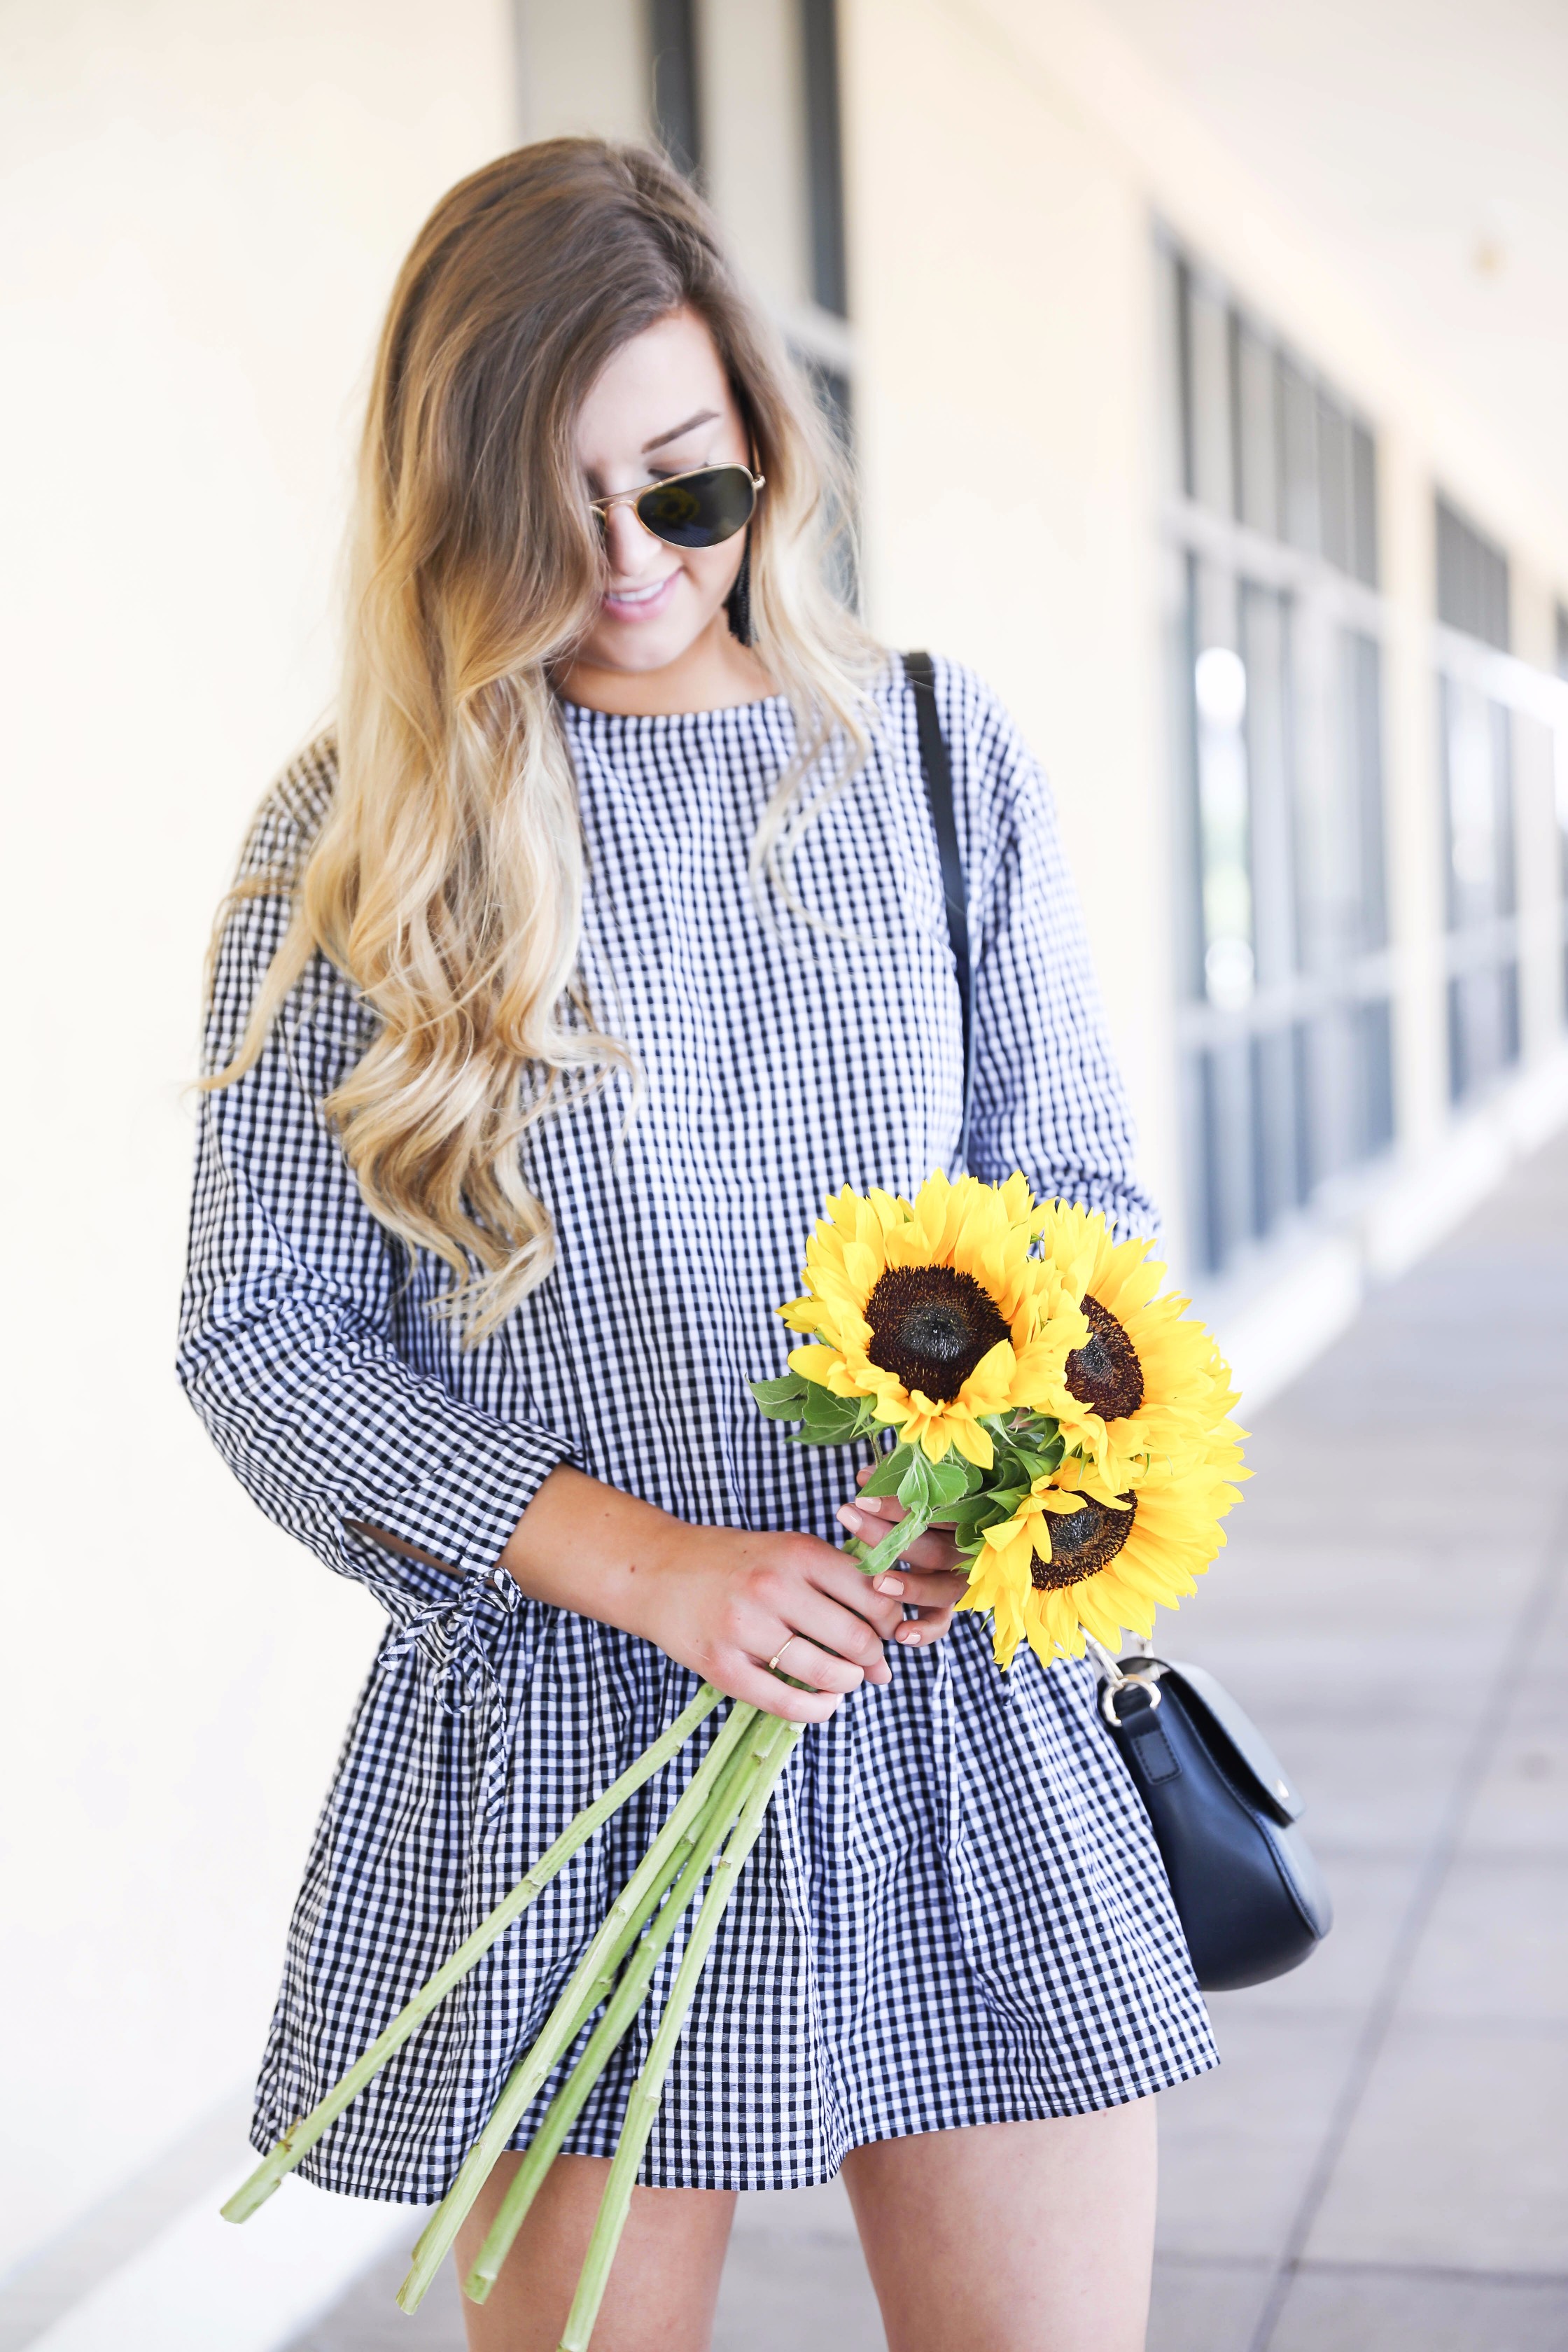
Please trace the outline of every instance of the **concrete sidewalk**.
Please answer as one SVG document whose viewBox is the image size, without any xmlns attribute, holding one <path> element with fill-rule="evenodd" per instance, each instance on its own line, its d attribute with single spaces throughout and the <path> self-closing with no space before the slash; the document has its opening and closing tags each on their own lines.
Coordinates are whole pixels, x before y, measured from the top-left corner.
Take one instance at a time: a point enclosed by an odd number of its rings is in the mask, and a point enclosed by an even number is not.
<svg viewBox="0 0 1568 2352">
<path fill-rule="evenodd" d="M 1331 1878 L 1339 1919 L 1328 1944 L 1295 1976 L 1213 2002 L 1223 2067 L 1163 2101 L 1163 2203 L 1150 2352 L 1565 2352 L 1568 2332 L 1568 1141 L 1559 1141 L 1516 1175 L 1458 1234 L 1374 1301 L 1340 1344 L 1257 1421 L 1250 1458 L 1258 1474 L 1209 1585 L 1161 1631 L 1163 1645 L 1217 1671 L 1272 1737 L 1308 1800 L 1305 1825 Z M 884 2343 L 841 2189 L 742 2200 L 726 2276 L 715 2352 L 873 2352 Z M 391 2303 L 402 2258 L 380 2265 L 292 2352 L 461 2352 L 462 2326 L 449 2279 L 413 2325 Z"/>
</svg>

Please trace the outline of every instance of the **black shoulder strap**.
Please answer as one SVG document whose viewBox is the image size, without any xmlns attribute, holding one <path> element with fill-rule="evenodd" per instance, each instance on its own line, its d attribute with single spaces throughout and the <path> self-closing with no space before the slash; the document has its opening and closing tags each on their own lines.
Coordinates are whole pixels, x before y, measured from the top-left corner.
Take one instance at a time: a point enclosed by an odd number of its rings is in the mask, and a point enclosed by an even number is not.
<svg viewBox="0 0 1568 2352">
<path fill-rule="evenodd" d="M 970 944 L 966 881 L 957 836 L 952 765 L 938 711 L 933 661 L 928 652 L 910 652 L 901 660 L 914 698 L 921 763 L 936 835 L 944 902 L 962 1013 L 963 1067 L 960 1167 L 967 1170 L 974 1056 L 974 989 Z"/>
</svg>

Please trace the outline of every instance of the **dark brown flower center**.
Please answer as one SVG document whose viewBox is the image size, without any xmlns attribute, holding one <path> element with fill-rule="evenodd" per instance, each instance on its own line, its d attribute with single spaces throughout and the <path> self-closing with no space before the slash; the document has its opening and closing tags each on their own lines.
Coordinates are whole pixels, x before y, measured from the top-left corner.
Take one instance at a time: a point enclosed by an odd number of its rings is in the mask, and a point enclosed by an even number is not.
<svg viewBox="0 0 1568 2352">
<path fill-rule="evenodd" d="M 1122 1549 L 1131 1536 L 1136 1514 L 1136 1498 L 1130 1495 L 1120 1498 L 1126 1507 L 1116 1510 L 1087 1496 L 1081 1498 L 1082 1507 L 1073 1513 L 1046 1513 L 1052 1557 L 1048 1562 L 1033 1554 L 1030 1566 L 1031 1582 L 1037 1591 L 1065 1590 L 1100 1572 Z"/>
<path fill-rule="evenodd" d="M 908 1391 L 920 1391 L 933 1402 L 951 1402 L 981 1360 L 1000 1341 L 1011 1339 L 1010 1329 L 989 1294 L 970 1276 L 948 1267 L 887 1268 L 873 1287 L 864 1310 L 873 1336 L 868 1350 L 871 1363 L 896 1375 Z"/>
<path fill-rule="evenodd" d="M 1089 1341 L 1068 1356 L 1064 1381 L 1070 1394 L 1108 1421 L 1135 1413 L 1145 1401 L 1142 1366 L 1135 1349 L 1120 1321 L 1092 1296 L 1086 1296 L 1080 1304 L 1090 1328 Z"/>
</svg>

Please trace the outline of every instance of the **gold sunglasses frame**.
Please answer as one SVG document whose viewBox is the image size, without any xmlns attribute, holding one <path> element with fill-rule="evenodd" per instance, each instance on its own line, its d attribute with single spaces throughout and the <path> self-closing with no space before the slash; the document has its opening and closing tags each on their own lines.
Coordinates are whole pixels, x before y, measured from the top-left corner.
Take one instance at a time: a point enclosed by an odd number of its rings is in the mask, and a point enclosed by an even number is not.
<svg viewBox="0 0 1568 2352">
<path fill-rule="evenodd" d="M 655 490 L 661 490 L 700 475 L 730 469 L 744 471 L 751 481 L 753 497 L 752 514 L 727 537 L 731 538 L 744 530 L 755 513 L 757 495 L 765 486 L 766 477 L 755 473 L 742 460 L 714 462 L 646 484 L 635 490 L 612 494 L 604 499 L 589 501 L 589 509 L 603 520 L 613 507 L 630 504 L 636 512 L 637 502 Z M 664 545 L 678 545 L 650 529 L 638 513 L 637 520 L 647 534 Z M 728 540 L 710 541 L 711 546 L 724 545 Z"/>
</svg>

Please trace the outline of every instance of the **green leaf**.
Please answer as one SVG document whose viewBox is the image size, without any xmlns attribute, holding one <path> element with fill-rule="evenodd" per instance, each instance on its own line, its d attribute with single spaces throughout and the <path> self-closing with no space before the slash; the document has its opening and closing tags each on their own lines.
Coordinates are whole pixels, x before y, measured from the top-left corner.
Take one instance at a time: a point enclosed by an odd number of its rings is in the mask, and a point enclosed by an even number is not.
<svg viewBox="0 0 1568 2352">
<path fill-rule="evenodd" d="M 929 1515 L 932 1499 L 931 1479 L 932 1473 L 922 1450 L 911 1447 L 909 1462 L 896 1491 L 899 1498 L 910 1512 L 919 1511 Z"/>
<path fill-rule="evenodd" d="M 807 1385 L 803 1424 L 798 1442 L 823 1444 L 842 1444 L 853 1441 L 865 1428 L 863 1399 L 838 1397 L 816 1383 Z"/>
<path fill-rule="evenodd" d="M 927 1482 L 933 1507 L 944 1513 L 948 1507 L 956 1503 L 969 1492 L 968 1465 L 963 1461 L 947 1460 L 927 1468 Z"/>
<path fill-rule="evenodd" d="M 955 1539 L 963 1549 L 974 1550 L 985 1528 L 999 1525 L 1012 1517 L 1022 1496 L 1018 1489 L 992 1489 L 966 1497 L 944 1516 L 944 1524 L 950 1527 Z"/>
<path fill-rule="evenodd" d="M 805 1411 L 809 1384 L 801 1377 L 793 1373 L 784 1378 L 752 1381 L 748 1384 L 759 1409 L 770 1419 L 785 1420 L 799 1420 Z"/>
<path fill-rule="evenodd" d="M 900 1444 L 880 1458 L 871 1476 L 859 1491 L 871 1497 L 896 1495 L 910 1463 L 911 1449 L 906 1444 Z"/>
</svg>

